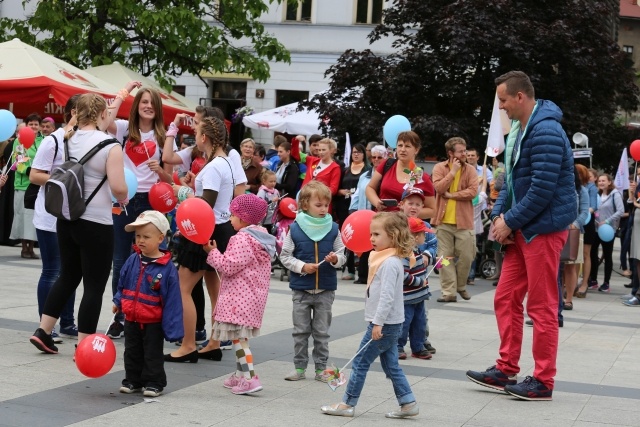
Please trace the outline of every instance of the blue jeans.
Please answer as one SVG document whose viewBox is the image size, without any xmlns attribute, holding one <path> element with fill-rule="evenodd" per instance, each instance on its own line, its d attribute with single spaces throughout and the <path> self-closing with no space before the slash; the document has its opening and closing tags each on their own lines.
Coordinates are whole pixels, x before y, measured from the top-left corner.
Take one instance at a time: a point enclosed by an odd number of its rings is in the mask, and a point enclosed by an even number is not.
<svg viewBox="0 0 640 427">
<path fill-rule="evenodd" d="M 399 405 L 405 405 L 416 401 L 409 384 L 398 362 L 397 344 L 404 324 L 383 325 L 382 330 L 383 337 L 379 340 L 373 341 L 359 354 L 354 359 L 350 376 L 343 400 L 346 405 L 356 406 L 362 390 L 367 373 L 372 363 L 379 357 L 382 368 L 387 378 L 391 380 Z M 371 339 L 373 324 L 369 324 L 360 344 L 359 350 Z"/>
<path fill-rule="evenodd" d="M 410 340 L 411 350 L 414 353 L 418 353 L 424 349 L 424 343 L 426 335 L 426 324 L 425 305 L 423 301 L 416 304 L 405 304 L 404 307 L 405 318 L 402 329 L 402 333 L 398 340 L 398 351 L 403 350 L 407 342 L 407 336 Z"/>
<path fill-rule="evenodd" d="M 126 207 L 126 214 L 123 208 L 121 215 L 113 215 L 114 241 L 112 281 L 112 295 L 116 295 L 120 274 L 121 268 L 131 254 L 134 241 L 135 233 L 125 231 L 124 226 L 133 222 L 143 212 L 152 209 L 148 199 L 148 193 L 136 193 L 129 203 Z M 124 321 L 124 316 L 121 312 L 116 315 L 115 320 L 122 322 Z"/>
<path fill-rule="evenodd" d="M 41 317 L 44 306 L 50 290 L 57 279 L 60 271 L 60 251 L 58 243 L 57 233 L 36 229 L 36 233 L 38 241 L 42 263 L 42 271 L 39 279 L 37 288 L 38 310 L 39 317 Z M 74 313 L 75 295 L 74 291 L 63 308 L 60 314 L 60 326 L 64 328 L 75 325 Z"/>
</svg>

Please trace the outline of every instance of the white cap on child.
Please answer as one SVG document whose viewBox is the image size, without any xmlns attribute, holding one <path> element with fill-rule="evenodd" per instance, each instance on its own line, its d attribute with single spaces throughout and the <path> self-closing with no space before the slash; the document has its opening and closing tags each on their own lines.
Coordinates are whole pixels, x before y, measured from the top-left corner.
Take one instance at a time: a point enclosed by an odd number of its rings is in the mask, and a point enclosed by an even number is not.
<svg viewBox="0 0 640 427">
<path fill-rule="evenodd" d="M 170 230 L 170 226 L 168 221 L 164 214 L 154 210 L 149 210 L 141 213 L 138 217 L 134 222 L 129 224 L 124 227 L 127 232 L 131 232 L 135 230 L 136 227 L 142 226 L 147 224 L 151 224 L 155 225 L 162 234 L 166 235 Z"/>
</svg>

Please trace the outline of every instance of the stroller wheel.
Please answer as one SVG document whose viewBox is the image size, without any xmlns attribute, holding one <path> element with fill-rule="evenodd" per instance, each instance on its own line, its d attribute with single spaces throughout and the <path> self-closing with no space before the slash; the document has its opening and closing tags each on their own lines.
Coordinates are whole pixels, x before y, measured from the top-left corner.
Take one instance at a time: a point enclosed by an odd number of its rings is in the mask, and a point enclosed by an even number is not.
<svg viewBox="0 0 640 427">
<path fill-rule="evenodd" d="M 492 276 L 496 273 L 497 265 L 495 260 L 493 259 L 485 259 L 480 265 L 480 269 L 481 275 L 485 278 L 491 277 Z"/>
</svg>

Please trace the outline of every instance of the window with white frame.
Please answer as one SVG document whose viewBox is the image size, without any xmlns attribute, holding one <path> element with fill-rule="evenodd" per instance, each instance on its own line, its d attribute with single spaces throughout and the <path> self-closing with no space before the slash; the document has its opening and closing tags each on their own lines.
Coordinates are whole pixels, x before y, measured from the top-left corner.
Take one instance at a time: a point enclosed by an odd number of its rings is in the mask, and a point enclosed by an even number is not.
<svg viewBox="0 0 640 427">
<path fill-rule="evenodd" d="M 296 2 L 287 2 L 285 21 L 311 22 L 311 17 L 313 0 L 299 0 Z"/>
<path fill-rule="evenodd" d="M 622 50 L 626 53 L 631 54 L 633 54 L 633 50 L 634 50 L 633 46 L 628 45 L 624 45 Z"/>
<path fill-rule="evenodd" d="M 356 17 L 355 22 L 358 24 L 379 24 L 382 22 L 383 0 L 356 0 Z"/>
</svg>

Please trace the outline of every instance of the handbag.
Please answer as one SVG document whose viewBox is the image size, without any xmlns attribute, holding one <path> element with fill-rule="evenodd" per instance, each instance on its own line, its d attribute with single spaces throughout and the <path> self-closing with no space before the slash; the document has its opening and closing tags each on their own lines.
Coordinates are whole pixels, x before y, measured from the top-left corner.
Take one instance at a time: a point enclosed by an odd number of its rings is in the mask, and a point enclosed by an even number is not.
<svg viewBox="0 0 640 427">
<path fill-rule="evenodd" d="M 24 198 L 24 209 L 35 209 L 35 205 L 38 194 L 39 193 L 40 185 L 30 183 L 25 191 Z"/>
<path fill-rule="evenodd" d="M 581 234 L 579 229 L 569 229 L 568 237 L 566 242 L 561 252 L 560 257 L 560 262 L 572 262 L 576 260 L 578 256 L 579 244 Z"/>
</svg>

